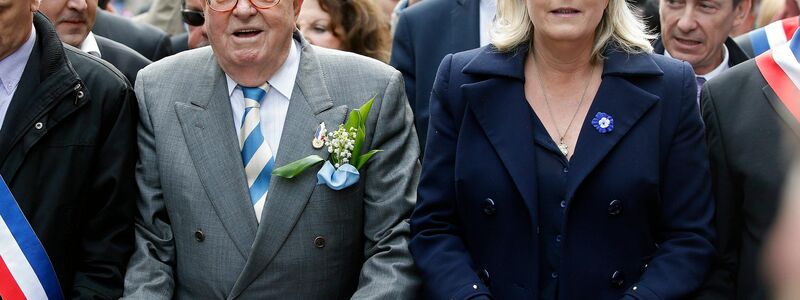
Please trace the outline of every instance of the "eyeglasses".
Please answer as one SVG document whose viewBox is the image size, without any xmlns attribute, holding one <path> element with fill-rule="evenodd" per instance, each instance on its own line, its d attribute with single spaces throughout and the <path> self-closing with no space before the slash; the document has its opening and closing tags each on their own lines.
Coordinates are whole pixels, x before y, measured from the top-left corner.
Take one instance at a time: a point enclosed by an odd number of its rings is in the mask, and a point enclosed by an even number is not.
<svg viewBox="0 0 800 300">
<path fill-rule="evenodd" d="M 236 6 L 240 0 L 207 0 L 209 7 L 213 10 L 220 12 L 225 12 L 233 10 Z M 250 4 L 259 9 L 268 9 L 273 7 L 277 5 L 281 0 L 245 0 L 250 2 Z"/>
<path fill-rule="evenodd" d="M 181 15 L 184 22 L 189 25 L 194 26 L 202 26 L 204 23 L 204 15 L 202 11 L 191 10 L 187 9 L 182 9 L 181 11 Z"/>
</svg>

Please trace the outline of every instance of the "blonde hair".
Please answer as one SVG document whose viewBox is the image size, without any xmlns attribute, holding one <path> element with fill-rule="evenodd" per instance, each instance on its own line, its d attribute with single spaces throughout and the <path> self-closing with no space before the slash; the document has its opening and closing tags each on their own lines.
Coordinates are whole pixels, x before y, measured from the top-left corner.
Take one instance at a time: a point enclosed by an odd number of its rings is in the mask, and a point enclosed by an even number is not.
<svg viewBox="0 0 800 300">
<path fill-rule="evenodd" d="M 654 50 L 648 40 L 655 37 L 647 31 L 645 24 L 629 5 L 626 0 L 609 0 L 609 4 L 604 11 L 600 22 L 595 31 L 595 40 L 592 52 L 592 60 L 601 59 L 605 46 L 611 42 L 615 42 L 620 50 L 629 53 L 649 53 Z M 497 13 L 490 35 L 492 43 L 500 52 L 507 52 L 511 51 L 521 44 L 531 42 L 533 34 L 533 24 L 529 16 L 525 0 L 497 0 Z"/>
</svg>

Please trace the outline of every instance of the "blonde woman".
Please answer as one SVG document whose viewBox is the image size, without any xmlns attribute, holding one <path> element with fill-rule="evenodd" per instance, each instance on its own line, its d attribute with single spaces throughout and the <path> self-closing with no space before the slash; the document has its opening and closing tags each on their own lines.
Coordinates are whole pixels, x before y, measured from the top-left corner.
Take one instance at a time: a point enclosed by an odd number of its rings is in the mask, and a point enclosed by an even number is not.
<svg viewBox="0 0 800 300">
<path fill-rule="evenodd" d="M 424 296 L 429 299 L 685 299 L 701 284 L 714 254 L 711 221 L 714 213 L 701 119 L 696 101 L 696 84 L 692 68 L 686 63 L 653 54 L 641 21 L 622 0 L 500 0 L 490 46 L 447 56 L 441 63 L 430 100 L 430 125 L 416 208 L 411 220 L 413 235 L 410 248 L 424 281 Z"/>
</svg>

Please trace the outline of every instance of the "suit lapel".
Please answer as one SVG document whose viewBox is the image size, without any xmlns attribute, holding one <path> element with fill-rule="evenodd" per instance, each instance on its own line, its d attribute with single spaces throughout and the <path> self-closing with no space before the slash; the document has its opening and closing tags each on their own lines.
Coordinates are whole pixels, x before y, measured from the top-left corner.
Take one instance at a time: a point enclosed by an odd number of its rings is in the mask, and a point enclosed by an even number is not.
<svg viewBox="0 0 800 300">
<path fill-rule="evenodd" d="M 531 119 L 530 108 L 524 96 L 524 89 L 522 81 L 505 78 L 493 78 L 487 80 L 462 86 L 463 93 L 468 102 L 469 110 L 475 117 L 503 163 L 524 201 L 533 220 L 538 216 L 536 200 L 536 181 L 531 170 L 535 170 L 533 132 L 532 122 L 524 122 Z"/>
<path fill-rule="evenodd" d="M 323 149 L 314 149 L 311 144 L 314 132 L 318 125 L 323 122 L 331 129 L 344 122 L 348 107 L 344 106 L 334 106 L 326 86 L 319 62 L 310 45 L 297 35 L 294 36 L 301 41 L 301 53 L 299 70 L 287 113 L 280 142 L 280 149 L 276 157 L 276 166 L 283 166 L 293 161 L 315 154 L 327 159 L 328 153 Z M 273 259 L 289 235 L 316 187 L 316 172 L 321 167 L 317 165 L 292 179 L 287 179 L 273 176 L 268 190 L 268 194 L 252 250 L 244 269 L 234 286 L 228 298 L 235 298 L 251 284 Z"/>
<path fill-rule="evenodd" d="M 762 90 L 767 100 L 776 112 L 778 116 L 782 119 L 795 135 L 800 138 L 800 120 L 797 120 L 794 116 L 786 107 L 774 91 L 769 85 L 765 83 Z"/>
<path fill-rule="evenodd" d="M 630 76 L 657 75 L 664 74 L 661 70 L 649 56 L 645 54 L 629 56 L 618 52 L 607 52 L 602 82 L 600 87 L 583 123 L 574 154 L 570 162 L 572 168 L 567 184 L 566 197 L 570 200 L 584 179 L 601 163 L 603 159 L 625 136 L 629 131 L 640 119 L 660 98 L 630 82 L 626 77 Z M 598 112 L 606 113 L 614 119 L 614 127 L 613 131 L 602 134 L 595 129 L 591 122 Z"/>
<path fill-rule="evenodd" d="M 453 53 L 480 47 L 479 4 L 480 0 L 456 0 L 456 5 L 451 11 L 450 15 L 452 28 L 450 39 L 451 39 L 451 47 L 448 49 L 454 49 Z"/>
<path fill-rule="evenodd" d="M 189 90 L 186 99 L 193 99 L 187 102 L 175 102 L 175 110 L 184 134 L 186 143 L 198 174 L 212 205 L 239 252 L 244 258 L 248 257 L 256 232 L 257 223 L 253 209 L 249 201 L 249 194 L 234 125 L 225 76 L 209 50 L 207 63 L 203 64 L 210 67 L 202 72 L 214 75 L 207 76 L 205 82 L 199 82 L 197 86 L 212 86 L 212 93 L 202 92 L 206 89 Z"/>
</svg>

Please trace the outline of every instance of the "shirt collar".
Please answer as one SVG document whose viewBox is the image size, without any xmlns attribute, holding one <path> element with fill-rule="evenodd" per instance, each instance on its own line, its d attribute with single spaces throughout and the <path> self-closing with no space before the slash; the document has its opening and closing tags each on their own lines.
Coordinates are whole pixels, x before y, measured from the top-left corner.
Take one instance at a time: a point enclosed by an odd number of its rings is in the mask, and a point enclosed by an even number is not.
<svg viewBox="0 0 800 300">
<path fill-rule="evenodd" d="M 268 81 L 270 84 L 270 88 L 275 90 L 288 99 L 291 99 L 292 92 L 294 87 L 297 74 L 299 69 L 300 49 L 297 41 L 293 39 L 287 58 L 283 64 L 273 76 Z M 230 97 L 238 85 L 227 73 L 226 77 L 229 95 Z"/>
<path fill-rule="evenodd" d="M 95 37 L 93 33 L 90 31 L 87 36 L 81 44 L 79 48 L 84 52 L 89 54 L 94 55 L 99 58 L 102 58 L 101 53 Z"/>
<path fill-rule="evenodd" d="M 706 74 L 694 74 L 698 77 L 701 77 L 707 80 L 709 80 L 717 76 L 729 68 L 729 52 L 726 45 L 723 48 L 723 59 L 720 65 L 719 65 L 714 69 Z M 665 48 L 664 51 L 664 55 L 668 57 L 673 58 L 672 57 Z"/>
<path fill-rule="evenodd" d="M 28 60 L 33 49 L 37 37 L 35 26 L 31 26 L 32 30 L 28 39 L 25 43 L 10 55 L 0 61 L 0 86 L 8 92 L 15 90 L 21 78 Z"/>
</svg>

